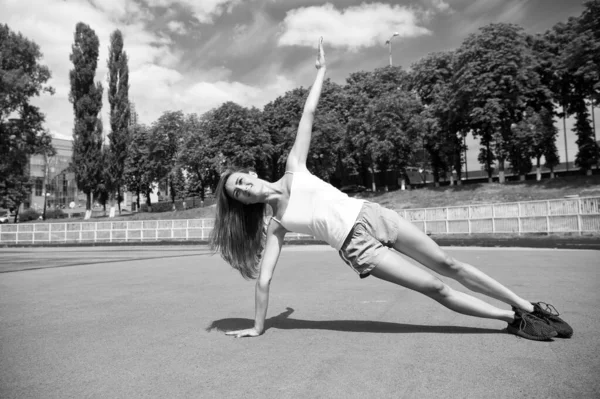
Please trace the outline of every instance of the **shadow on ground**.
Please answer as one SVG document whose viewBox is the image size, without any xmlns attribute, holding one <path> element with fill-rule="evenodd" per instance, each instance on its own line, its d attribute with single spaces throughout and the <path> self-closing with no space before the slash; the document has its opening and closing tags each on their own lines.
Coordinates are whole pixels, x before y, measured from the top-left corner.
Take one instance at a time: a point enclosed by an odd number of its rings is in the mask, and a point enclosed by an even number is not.
<svg viewBox="0 0 600 399">
<path fill-rule="evenodd" d="M 439 325 L 441 326 L 421 325 L 363 320 L 334 320 L 318 321 L 294 319 L 288 317 L 294 312 L 293 308 L 287 307 L 287 310 L 278 315 L 267 319 L 265 323 L 265 331 L 271 328 L 287 330 L 296 329 L 309 329 L 354 332 L 379 333 L 437 333 L 460 334 L 497 334 L 506 333 L 506 330 Z M 254 321 L 246 318 L 228 318 L 213 321 L 205 330 L 209 332 L 215 330 L 224 332 L 227 331 L 252 328 Z"/>
</svg>

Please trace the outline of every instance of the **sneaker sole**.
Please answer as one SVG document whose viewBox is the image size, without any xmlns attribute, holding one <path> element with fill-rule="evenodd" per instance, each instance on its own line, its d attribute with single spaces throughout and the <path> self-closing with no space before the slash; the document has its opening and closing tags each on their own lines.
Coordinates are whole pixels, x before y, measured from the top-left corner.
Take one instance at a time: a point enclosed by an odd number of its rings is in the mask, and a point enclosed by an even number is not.
<svg viewBox="0 0 600 399">
<path fill-rule="evenodd" d="M 507 325 L 507 331 L 512 334 L 531 340 L 540 341 L 546 341 L 551 340 L 559 334 L 555 331 L 553 331 L 550 336 L 543 337 L 530 335 L 525 333 L 522 331 L 509 325 L 508 327 Z"/>
<path fill-rule="evenodd" d="M 557 338 L 559 338 L 568 339 L 572 337 L 573 333 L 567 334 L 561 333 L 563 334 L 559 333 L 557 334 Z"/>
</svg>

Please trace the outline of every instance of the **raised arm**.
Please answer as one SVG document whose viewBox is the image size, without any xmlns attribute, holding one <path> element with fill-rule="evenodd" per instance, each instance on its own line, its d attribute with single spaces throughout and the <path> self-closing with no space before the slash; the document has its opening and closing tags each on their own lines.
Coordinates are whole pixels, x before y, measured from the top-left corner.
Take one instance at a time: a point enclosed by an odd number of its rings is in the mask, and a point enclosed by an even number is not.
<svg viewBox="0 0 600 399">
<path fill-rule="evenodd" d="M 255 292 L 255 324 L 253 328 L 242 330 L 228 332 L 225 334 L 235 336 L 236 338 L 245 337 L 253 337 L 261 335 L 264 331 L 268 306 L 270 285 L 274 270 L 278 260 L 284 240 L 286 230 L 275 221 L 271 221 L 267 231 L 265 249 L 262 260 L 260 269 L 260 273 L 256 283 Z"/>
<path fill-rule="evenodd" d="M 295 171 L 306 170 L 306 161 L 310 145 L 314 116 L 321 93 L 324 77 L 326 70 L 326 66 L 322 42 L 323 42 L 322 36 L 319 41 L 317 58 L 316 62 L 317 74 L 314 84 L 312 86 L 304 106 L 303 113 L 299 124 L 296 138 L 287 160 L 286 170 Z"/>
</svg>

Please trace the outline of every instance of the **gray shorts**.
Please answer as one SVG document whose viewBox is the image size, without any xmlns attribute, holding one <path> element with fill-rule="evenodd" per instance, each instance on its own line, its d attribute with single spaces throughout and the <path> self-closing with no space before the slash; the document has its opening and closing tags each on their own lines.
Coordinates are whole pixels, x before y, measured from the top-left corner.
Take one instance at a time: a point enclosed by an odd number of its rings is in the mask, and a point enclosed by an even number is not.
<svg viewBox="0 0 600 399">
<path fill-rule="evenodd" d="M 369 202 L 365 202 L 352 229 L 343 244 L 339 252 L 340 257 L 362 278 L 370 276 L 370 271 L 378 265 L 378 257 L 387 251 L 392 247 L 398 236 L 399 223 L 401 218 L 398 213 L 383 207 L 376 203 Z"/>
</svg>

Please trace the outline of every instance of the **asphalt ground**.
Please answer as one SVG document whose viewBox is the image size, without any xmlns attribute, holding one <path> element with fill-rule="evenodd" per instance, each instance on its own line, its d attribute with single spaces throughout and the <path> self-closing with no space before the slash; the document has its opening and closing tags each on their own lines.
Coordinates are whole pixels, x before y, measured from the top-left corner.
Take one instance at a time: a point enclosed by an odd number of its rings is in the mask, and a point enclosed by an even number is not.
<svg viewBox="0 0 600 399">
<path fill-rule="evenodd" d="M 335 251 L 324 246 L 284 246 L 272 285 L 266 334 L 256 338 L 235 339 L 222 332 L 252 326 L 254 313 L 254 282 L 244 280 L 219 258 L 200 246 L 0 248 L 0 398 L 468 398 L 600 398 L 600 261 L 600 251 L 584 250 L 501 248 L 446 248 L 451 255 L 479 267 L 527 299 L 552 303 L 575 330 L 574 337 L 546 342 L 529 341 L 506 333 L 506 323 L 456 314 L 424 296 L 372 277 L 362 280 L 341 261 Z M 445 280 L 453 287 L 464 290 L 457 282 Z M 508 305 L 484 299 L 505 309 Z"/>
</svg>

